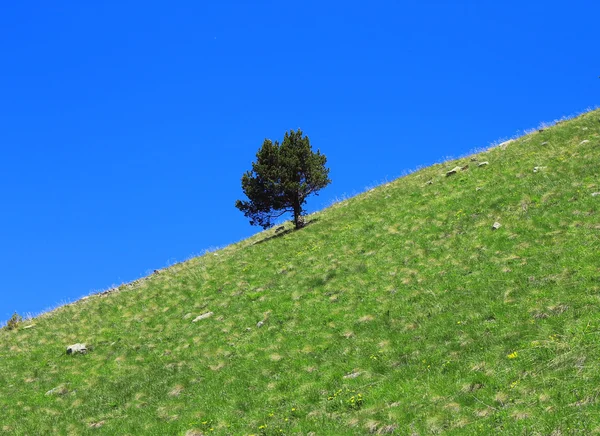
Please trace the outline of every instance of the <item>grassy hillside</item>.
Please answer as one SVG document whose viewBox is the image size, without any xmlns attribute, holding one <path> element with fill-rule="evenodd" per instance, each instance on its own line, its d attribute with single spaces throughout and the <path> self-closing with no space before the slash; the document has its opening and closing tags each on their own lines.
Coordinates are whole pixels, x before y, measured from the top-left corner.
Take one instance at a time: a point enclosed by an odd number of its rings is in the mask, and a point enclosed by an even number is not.
<svg viewBox="0 0 600 436">
<path fill-rule="evenodd" d="M 493 434 L 600 434 L 600 194 L 600 122 L 600 111 L 594 111 L 473 156 L 426 168 L 315 214 L 306 228 L 277 235 L 272 229 L 250 239 L 159 272 L 145 279 L 64 307 L 0 333 L 0 430 L 10 434 L 205 434 Z M 67 345 L 86 342 L 91 350 L 85 355 L 65 355 Z M 452 167 L 467 167 L 448 177 Z"/>
</svg>

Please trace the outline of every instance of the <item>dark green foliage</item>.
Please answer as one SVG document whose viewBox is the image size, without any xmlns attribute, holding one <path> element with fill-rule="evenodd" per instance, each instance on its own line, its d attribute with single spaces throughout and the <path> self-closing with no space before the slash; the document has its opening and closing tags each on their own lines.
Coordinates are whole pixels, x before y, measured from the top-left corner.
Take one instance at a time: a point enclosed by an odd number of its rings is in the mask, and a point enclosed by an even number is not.
<svg viewBox="0 0 600 436">
<path fill-rule="evenodd" d="M 15 312 L 12 316 L 7 322 L 6 327 L 9 330 L 13 330 L 17 328 L 18 326 L 22 321 L 22 317 Z"/>
<path fill-rule="evenodd" d="M 317 151 L 313 153 L 308 136 L 302 137 L 302 130 L 286 132 L 282 144 L 266 139 L 256 155 L 257 159 L 252 165 L 252 170 L 245 173 L 242 178 L 242 188 L 249 201 L 236 200 L 236 207 L 244 213 L 250 220 L 250 225 L 258 225 L 266 229 L 273 225 L 272 220 L 289 212 L 293 214 L 293 219 L 296 229 L 303 226 L 303 207 L 308 196 L 328 185 L 331 181 L 328 177 L 329 169 L 325 167 L 326 161 L 326 156 Z"/>
</svg>

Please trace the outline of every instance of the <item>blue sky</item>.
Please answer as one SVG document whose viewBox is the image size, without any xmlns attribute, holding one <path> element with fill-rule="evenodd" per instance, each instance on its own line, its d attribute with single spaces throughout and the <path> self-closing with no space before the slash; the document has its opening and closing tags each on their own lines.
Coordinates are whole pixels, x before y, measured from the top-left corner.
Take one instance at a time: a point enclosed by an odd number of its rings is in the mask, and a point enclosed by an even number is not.
<svg viewBox="0 0 600 436">
<path fill-rule="evenodd" d="M 307 203 L 310 211 L 321 209 L 338 198 L 394 178 L 411 169 L 465 153 L 539 124 L 598 105 L 600 90 L 597 23 L 600 11 L 598 2 L 518 1 L 472 1 L 336 2 L 195 2 L 6 2 L 0 8 L 0 196 L 0 321 L 14 313 L 35 313 L 107 287 L 132 280 L 211 247 L 227 245 L 258 232 L 233 205 L 242 196 L 240 180 L 265 138 L 281 139 L 286 130 L 301 128 L 327 157 L 332 184 Z"/>
</svg>

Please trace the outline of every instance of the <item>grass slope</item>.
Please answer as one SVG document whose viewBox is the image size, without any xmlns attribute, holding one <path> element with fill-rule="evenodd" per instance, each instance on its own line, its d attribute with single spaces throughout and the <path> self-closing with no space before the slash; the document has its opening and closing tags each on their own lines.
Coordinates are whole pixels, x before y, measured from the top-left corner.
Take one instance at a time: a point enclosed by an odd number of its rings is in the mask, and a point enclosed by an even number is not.
<svg viewBox="0 0 600 436">
<path fill-rule="evenodd" d="M 594 111 L 471 157 L 429 167 L 336 205 L 311 217 L 310 226 L 275 237 L 273 229 L 217 252 L 179 264 L 108 294 L 94 296 L 0 332 L 0 430 L 10 434 L 310 434 L 493 434 L 587 434 L 600 432 L 600 194 L 599 162 L 600 154 L 600 111 Z M 65 347 L 78 341 L 90 345 L 88 355 L 66 356 Z M 447 170 L 468 164 L 469 168 L 447 177 Z M 210 311 L 214 315 L 194 323 L 196 317 Z"/>
</svg>

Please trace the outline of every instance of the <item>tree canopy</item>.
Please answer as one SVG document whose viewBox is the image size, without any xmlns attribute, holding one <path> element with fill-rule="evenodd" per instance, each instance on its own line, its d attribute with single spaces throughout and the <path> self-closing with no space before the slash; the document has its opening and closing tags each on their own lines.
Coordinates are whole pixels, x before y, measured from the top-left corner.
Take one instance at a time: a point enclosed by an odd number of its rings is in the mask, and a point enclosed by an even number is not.
<svg viewBox="0 0 600 436">
<path fill-rule="evenodd" d="M 285 133 L 282 143 L 266 139 L 256 155 L 256 161 L 252 163 L 252 170 L 245 173 L 241 178 L 243 193 L 248 197 L 248 201 L 237 200 L 235 206 L 250 219 L 250 225 L 259 225 L 265 229 L 273 226 L 273 220 L 287 213 L 292 213 L 294 225 L 298 229 L 304 225 L 303 214 L 303 206 L 306 202 L 307 197 L 328 185 L 331 181 L 328 177 L 329 169 L 325 167 L 326 161 L 326 156 L 317 151 L 313 153 L 308 136 L 302 136 L 303 132 L 299 128 L 297 131 L 291 130 Z"/>
</svg>

